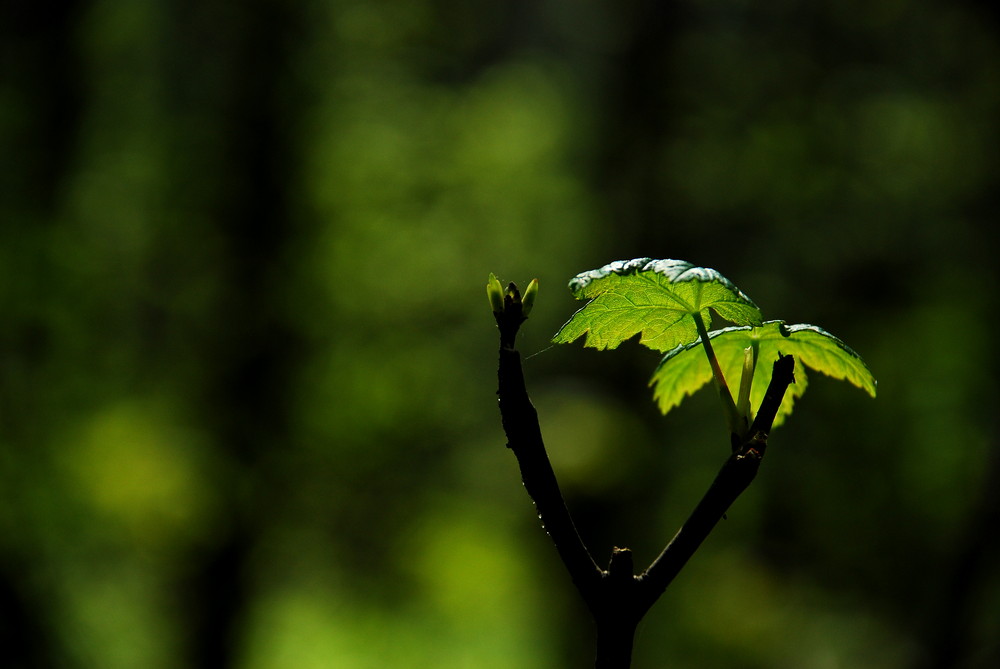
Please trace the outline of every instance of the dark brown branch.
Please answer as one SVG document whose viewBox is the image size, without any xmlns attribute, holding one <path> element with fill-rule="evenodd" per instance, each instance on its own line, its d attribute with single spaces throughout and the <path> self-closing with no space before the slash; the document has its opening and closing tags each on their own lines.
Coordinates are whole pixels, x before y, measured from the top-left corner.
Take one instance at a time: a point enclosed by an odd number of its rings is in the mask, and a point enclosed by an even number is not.
<svg viewBox="0 0 1000 669">
<path fill-rule="evenodd" d="M 515 346 L 517 332 L 525 319 L 516 287 L 511 284 L 505 294 L 503 311 L 494 313 L 500 333 L 498 380 L 499 407 L 509 447 L 517 457 L 524 485 L 569 574 L 592 614 L 597 628 L 596 669 L 627 669 L 630 665 L 634 635 L 638 623 L 697 549 L 729 507 L 753 480 L 765 451 L 769 431 L 788 385 L 793 382 L 794 359 L 790 356 L 781 356 L 774 364 L 773 376 L 748 437 L 743 443 L 737 443 L 706 494 L 669 545 L 641 576 L 634 576 L 632 554 L 628 549 L 615 548 L 606 572 L 597 566 L 579 535 L 564 501 L 545 449 L 536 412 L 526 391 L 520 356 Z"/>
<path fill-rule="evenodd" d="M 644 614 L 651 607 L 687 562 L 732 504 L 754 479 L 766 449 L 768 435 L 788 385 L 794 382 L 794 360 L 792 356 L 780 356 L 774 364 L 772 378 L 748 437 L 725 462 L 710 487 L 689 518 L 661 554 L 639 578 L 643 586 L 639 600 Z"/>
<path fill-rule="evenodd" d="M 751 440 L 762 438 L 765 443 L 783 399 L 788 386 L 794 383 L 794 358 L 790 356 L 784 356 L 779 353 L 779 358 L 773 364 L 772 377 L 749 433 Z"/>
<path fill-rule="evenodd" d="M 503 426 L 508 439 L 507 445 L 517 457 L 524 487 L 535 504 L 538 515 L 555 546 L 574 583 L 586 600 L 592 599 L 592 593 L 604 575 L 592 558 L 579 535 L 564 501 L 545 449 L 536 412 L 526 391 L 520 356 L 513 346 L 517 331 L 523 321 L 519 302 L 508 300 L 505 311 L 495 315 L 501 335 L 498 374 L 498 396 Z"/>
<path fill-rule="evenodd" d="M 565 503 L 544 447 L 536 412 L 526 391 L 520 357 L 513 345 L 517 330 L 524 319 L 517 303 L 508 300 L 504 312 L 495 314 L 501 335 L 498 374 L 498 392 L 502 423 L 508 439 L 507 445 L 517 457 L 524 487 L 535 504 L 538 515 L 555 546 L 577 589 L 590 610 L 595 621 L 597 630 L 596 669 L 627 669 L 630 663 L 635 630 L 641 617 L 635 604 L 638 582 L 634 576 L 631 552 L 626 549 L 615 549 L 607 571 L 599 568 L 581 539 Z"/>
</svg>

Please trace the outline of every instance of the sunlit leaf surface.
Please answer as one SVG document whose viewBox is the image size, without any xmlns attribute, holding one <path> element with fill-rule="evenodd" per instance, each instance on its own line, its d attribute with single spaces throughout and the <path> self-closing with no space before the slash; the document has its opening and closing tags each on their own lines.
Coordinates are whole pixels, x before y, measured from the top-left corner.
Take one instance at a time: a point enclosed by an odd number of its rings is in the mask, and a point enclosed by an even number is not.
<svg viewBox="0 0 1000 669">
<path fill-rule="evenodd" d="M 727 328 L 710 332 L 709 336 L 724 373 L 730 384 L 738 384 L 741 373 L 745 348 L 757 346 L 758 358 L 750 397 L 753 410 L 759 407 L 772 374 L 772 364 L 779 354 L 796 357 L 795 383 L 788 388 L 774 424 L 779 425 L 792 410 L 795 400 L 803 394 L 808 384 L 804 366 L 835 378 L 845 380 L 875 396 L 877 382 L 860 356 L 837 337 L 816 326 L 804 324 L 786 326 L 783 321 L 766 321 L 761 327 L 745 326 Z M 654 389 L 654 399 L 663 413 L 677 406 L 685 396 L 692 394 L 710 381 L 712 373 L 699 340 L 676 348 L 665 354 L 649 383 Z"/>
<path fill-rule="evenodd" d="M 760 311 L 752 301 L 731 282 L 714 269 L 698 267 L 684 261 L 641 258 L 627 261 L 616 261 L 596 270 L 581 273 L 570 281 L 569 287 L 576 298 L 591 300 L 563 325 L 552 340 L 557 343 L 569 343 L 586 334 L 585 346 L 601 349 L 613 349 L 626 340 L 641 333 L 640 344 L 661 352 L 699 339 L 693 315 L 700 314 L 706 325 L 710 322 L 710 309 L 726 320 L 741 325 L 755 325 L 761 322 Z"/>
</svg>

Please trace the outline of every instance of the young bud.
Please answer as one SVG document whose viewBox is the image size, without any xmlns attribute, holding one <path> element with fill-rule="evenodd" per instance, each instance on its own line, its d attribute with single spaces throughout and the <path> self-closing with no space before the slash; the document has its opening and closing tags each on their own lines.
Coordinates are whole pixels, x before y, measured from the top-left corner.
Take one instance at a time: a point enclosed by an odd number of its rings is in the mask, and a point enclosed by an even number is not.
<svg viewBox="0 0 1000 669">
<path fill-rule="evenodd" d="M 522 315 L 527 317 L 532 309 L 538 290 L 539 283 L 537 277 L 530 282 L 526 288 L 522 298 Z"/>
<path fill-rule="evenodd" d="M 494 313 L 502 313 L 504 310 L 504 290 L 500 282 L 493 273 L 490 272 L 486 288 L 491 308 Z"/>
<path fill-rule="evenodd" d="M 515 283 L 513 282 L 509 282 L 504 293 L 504 299 L 505 309 L 509 306 L 520 305 L 521 301 L 521 295 Z"/>
</svg>

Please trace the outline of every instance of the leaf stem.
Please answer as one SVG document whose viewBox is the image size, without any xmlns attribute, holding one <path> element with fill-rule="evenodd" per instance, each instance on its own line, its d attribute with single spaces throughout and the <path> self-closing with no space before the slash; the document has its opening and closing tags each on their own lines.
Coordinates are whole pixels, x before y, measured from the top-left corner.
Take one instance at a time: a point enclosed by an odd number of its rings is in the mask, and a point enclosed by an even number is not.
<svg viewBox="0 0 1000 669">
<path fill-rule="evenodd" d="M 736 404 L 737 411 L 743 422 L 747 431 L 753 420 L 753 412 L 750 403 L 750 398 L 755 371 L 759 353 L 759 343 L 758 339 L 753 339 L 750 346 L 744 349 L 744 359 L 739 393 Z"/>
<path fill-rule="evenodd" d="M 751 347 L 745 347 L 744 352 L 740 386 L 736 402 L 736 409 L 738 414 L 748 427 L 749 401 L 754 371 L 753 360 L 753 353 Z"/>
<path fill-rule="evenodd" d="M 699 311 L 690 315 L 692 315 L 711 367 L 716 387 L 723 404 L 724 411 L 731 434 L 742 438 L 746 432 L 746 427 L 741 425 L 742 421 L 723 373 L 710 341 L 704 321 Z"/>
</svg>

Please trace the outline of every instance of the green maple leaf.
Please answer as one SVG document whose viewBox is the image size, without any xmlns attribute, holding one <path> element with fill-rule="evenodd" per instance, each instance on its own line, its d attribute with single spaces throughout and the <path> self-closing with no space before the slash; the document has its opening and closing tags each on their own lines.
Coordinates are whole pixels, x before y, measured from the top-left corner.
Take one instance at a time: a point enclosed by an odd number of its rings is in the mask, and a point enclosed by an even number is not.
<svg viewBox="0 0 1000 669">
<path fill-rule="evenodd" d="M 768 321 L 757 327 L 731 327 L 707 333 L 723 372 L 728 379 L 739 379 L 744 365 L 744 351 L 748 348 L 755 350 L 759 364 L 755 365 L 750 395 L 750 407 L 759 407 L 771 378 L 772 364 L 779 354 L 792 355 L 802 364 L 796 368 L 794 385 L 789 386 L 774 422 L 776 427 L 791 413 L 795 400 L 805 392 L 807 381 L 804 366 L 837 379 L 845 380 L 875 396 L 876 380 L 860 356 L 837 337 L 816 326 L 803 324 L 786 326 L 783 321 Z M 664 356 L 648 384 L 654 388 L 654 398 L 663 414 L 678 405 L 685 396 L 692 394 L 712 379 L 712 370 L 701 349 L 701 340 L 673 348 Z"/>
<path fill-rule="evenodd" d="M 640 333 L 640 343 L 659 352 L 669 351 L 677 346 L 697 341 L 705 323 L 710 323 L 710 309 L 727 321 L 740 325 L 760 325 L 761 315 L 756 305 L 731 282 L 714 269 L 699 267 L 683 261 L 640 258 L 627 261 L 616 261 L 596 270 L 581 273 L 570 281 L 569 287 L 575 298 L 590 300 L 563 325 L 553 338 L 554 343 L 569 343 L 586 334 L 585 346 L 601 349 L 613 349 L 626 340 Z"/>
</svg>

